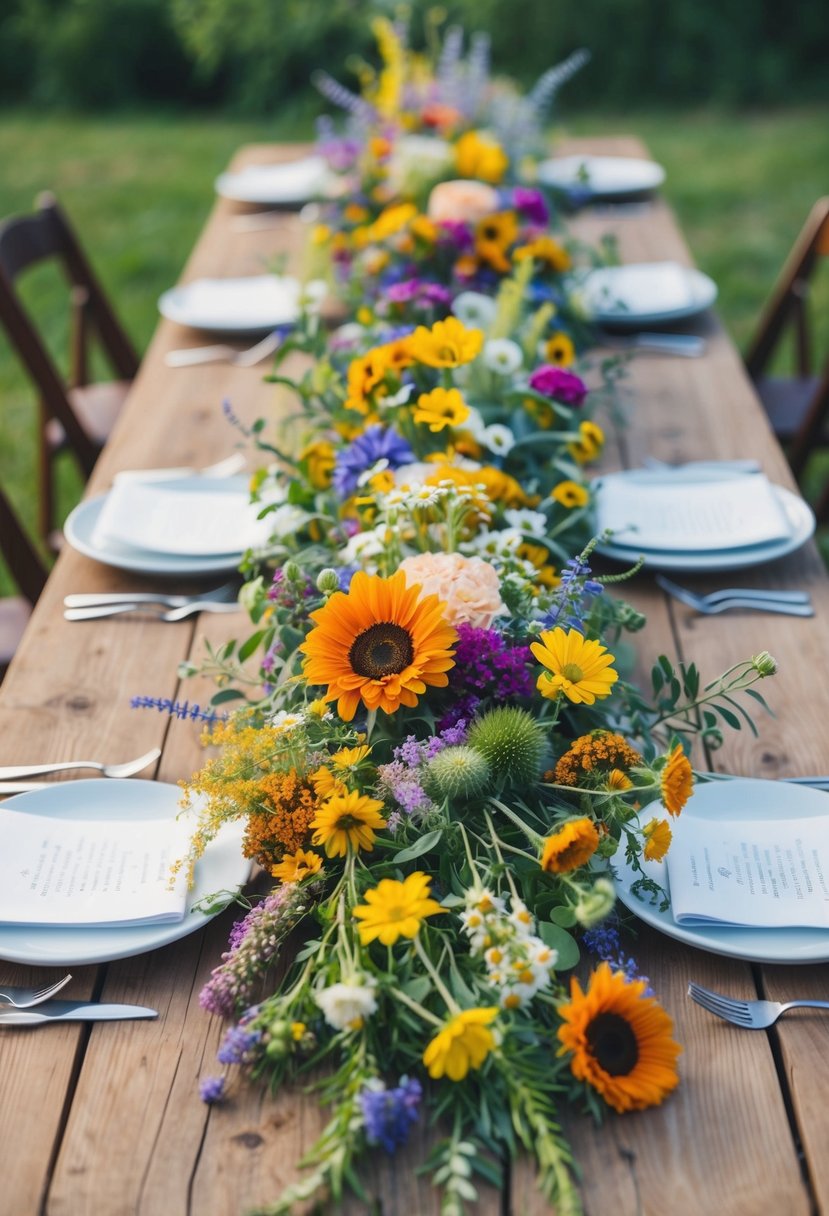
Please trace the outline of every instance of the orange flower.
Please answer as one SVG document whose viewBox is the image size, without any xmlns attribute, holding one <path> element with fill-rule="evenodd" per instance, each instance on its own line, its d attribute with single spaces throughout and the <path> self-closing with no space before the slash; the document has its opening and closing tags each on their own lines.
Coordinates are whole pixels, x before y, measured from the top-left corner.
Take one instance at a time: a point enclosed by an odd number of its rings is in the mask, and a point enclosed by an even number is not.
<svg viewBox="0 0 829 1216">
<path fill-rule="evenodd" d="M 677 744 L 669 756 L 661 775 L 661 789 L 663 805 L 670 815 L 677 817 L 693 792 L 693 774 L 690 762 L 683 752 L 681 745 Z"/>
<path fill-rule="evenodd" d="M 585 864 L 592 856 L 599 844 L 599 836 L 595 825 L 591 819 L 584 817 L 563 824 L 559 830 L 545 840 L 540 863 L 543 870 L 552 873 L 567 873 Z"/>
</svg>

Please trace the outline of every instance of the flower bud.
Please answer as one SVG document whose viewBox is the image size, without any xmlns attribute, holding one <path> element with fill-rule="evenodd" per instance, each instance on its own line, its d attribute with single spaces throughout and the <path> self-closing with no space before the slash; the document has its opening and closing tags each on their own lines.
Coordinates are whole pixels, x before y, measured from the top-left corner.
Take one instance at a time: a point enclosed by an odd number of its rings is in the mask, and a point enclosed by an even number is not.
<svg viewBox="0 0 829 1216">
<path fill-rule="evenodd" d="M 327 596 L 339 590 L 339 579 L 337 573 L 333 568 L 327 567 L 322 570 L 317 577 L 316 584 L 318 590 Z"/>
<path fill-rule="evenodd" d="M 768 651 L 764 651 L 751 658 L 751 665 L 758 674 L 762 678 L 776 674 L 778 667 L 777 661 L 771 655 Z"/>
<path fill-rule="evenodd" d="M 608 878 L 599 877 L 595 881 L 591 890 L 583 892 L 578 901 L 574 910 L 577 921 L 584 927 L 588 928 L 605 919 L 613 909 L 616 899 L 614 886 Z"/>
<path fill-rule="evenodd" d="M 285 581 L 293 583 L 298 583 L 302 581 L 303 577 L 302 571 L 299 565 L 294 560 L 288 560 L 282 568 L 282 573 Z"/>
</svg>

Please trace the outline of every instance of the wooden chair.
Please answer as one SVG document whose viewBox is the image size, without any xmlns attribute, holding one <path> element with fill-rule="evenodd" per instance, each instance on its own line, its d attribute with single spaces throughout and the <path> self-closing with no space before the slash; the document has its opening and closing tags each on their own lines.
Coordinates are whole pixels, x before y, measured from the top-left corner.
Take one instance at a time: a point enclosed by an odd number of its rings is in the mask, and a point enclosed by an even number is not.
<svg viewBox="0 0 829 1216">
<path fill-rule="evenodd" d="M 88 261 L 55 197 L 48 193 L 39 196 L 34 215 L 7 219 L 0 224 L 0 319 L 40 396 L 39 528 L 47 542 L 54 546 L 54 458 L 61 450 L 69 449 L 78 461 L 85 477 L 89 476 L 134 378 L 139 362 L 133 346 L 114 315 Z M 70 286 L 71 326 L 71 366 L 68 382 L 64 382 L 16 289 L 17 278 L 32 266 L 54 257 L 60 264 Z M 108 383 L 88 383 L 88 341 L 93 330 L 119 379 Z"/>
<path fill-rule="evenodd" d="M 820 372 L 815 370 L 808 306 L 810 278 L 821 257 L 829 256 L 829 196 L 816 202 L 785 264 L 762 315 L 756 335 L 746 355 L 746 366 L 777 435 L 786 446 L 789 462 L 799 482 L 811 453 L 820 447 L 829 447 L 829 358 Z M 794 334 L 797 375 L 788 378 L 768 375 L 767 369 L 782 337 L 790 328 Z M 829 488 L 828 484 L 818 504 L 819 518 L 829 518 Z"/>
<path fill-rule="evenodd" d="M 0 598 L 0 681 L 3 676 L 26 626 L 33 606 L 37 600 L 46 581 L 47 571 L 37 552 L 19 522 L 5 494 L 0 488 L 0 553 L 22 595 Z"/>
</svg>

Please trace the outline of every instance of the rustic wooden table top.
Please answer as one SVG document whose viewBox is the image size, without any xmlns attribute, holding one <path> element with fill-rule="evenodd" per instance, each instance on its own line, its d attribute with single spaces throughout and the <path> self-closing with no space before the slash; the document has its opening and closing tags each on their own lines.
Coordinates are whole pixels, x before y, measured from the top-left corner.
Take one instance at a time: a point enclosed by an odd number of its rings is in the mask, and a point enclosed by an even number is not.
<svg viewBox="0 0 829 1216">
<path fill-rule="evenodd" d="M 323 1125 L 314 1099 L 240 1086 L 227 1106 L 209 1109 L 197 1100 L 198 1075 L 212 1071 L 222 1025 L 199 1010 L 198 993 L 224 947 L 230 922 L 226 914 L 204 930 L 154 953 L 77 971 L 68 995 L 143 1004 L 161 1010 L 157 1022 L 55 1026 L 44 1032 L 5 1029 L 0 1036 L 0 1211 L 15 1216 L 44 1212 L 54 1216 L 233 1216 L 276 1197 Z M 672 1016 L 683 1048 L 681 1089 L 661 1108 L 621 1118 L 610 1113 L 600 1129 L 581 1116 L 566 1116 L 588 1212 L 635 1216 L 672 1216 L 829 1213 L 829 1126 L 824 1105 L 829 1086 L 829 1018 L 796 1014 L 769 1032 L 741 1032 L 713 1018 L 686 999 L 689 979 L 741 996 L 828 996 L 825 967 L 756 967 L 706 954 L 644 930 L 634 946 L 642 969 Z M 232 614 L 169 625 L 132 617 L 71 625 L 62 619 L 62 597 L 71 591 L 136 589 L 141 582 L 66 550 L 58 561 L 0 694 L 0 763 L 89 755 L 120 760 L 162 746 L 156 777 L 169 782 L 188 775 L 201 763 L 197 727 L 128 706 L 134 693 L 207 700 L 211 690 L 197 680 L 179 686 L 177 664 L 203 653 L 203 640 L 240 636 L 245 620 Z M 771 778 L 827 771 L 826 741 L 829 580 L 812 544 L 775 565 L 739 573 L 739 583 L 809 588 L 817 609 L 813 620 L 745 614 L 706 618 L 668 601 L 643 574 L 625 592 L 649 617 L 636 643 L 646 668 L 657 654 L 693 658 L 707 676 L 766 648 L 779 660 L 780 674 L 765 686 L 777 716 L 762 719 L 760 739 L 733 733 L 709 762 L 724 771 Z M 632 362 L 625 388 L 626 424 L 613 430 L 606 467 L 633 465 L 648 454 L 672 461 L 706 457 L 757 456 L 773 481 L 792 486 L 788 468 L 742 369 L 738 354 L 714 317 L 693 325 L 708 337 L 707 354 L 696 361 L 643 355 Z M 118 426 L 88 486 L 91 494 L 104 492 L 118 469 L 206 463 L 226 455 L 236 439 L 220 409 L 225 397 L 248 423 L 278 409 L 274 387 L 262 383 L 262 370 L 215 365 L 172 371 L 162 363 L 165 351 L 205 339 L 162 320 Z M 231 219 L 246 209 L 219 200 L 182 277 L 258 274 L 267 259 L 281 252 L 298 263 L 304 232 L 297 216 L 283 213 L 271 227 L 245 231 Z M 624 261 L 691 260 L 669 208 L 658 199 L 642 207 L 607 208 L 579 215 L 571 226 L 588 241 L 613 231 Z M 381 1216 L 426 1216 L 439 1210 L 433 1188 L 413 1171 L 425 1148 L 422 1140 L 394 1158 L 379 1160 L 370 1182 Z M 484 1216 L 538 1216 L 550 1210 L 535 1190 L 531 1167 L 519 1163 L 509 1176 L 507 1196 L 484 1190 L 476 1210 Z M 575 141 L 568 150 L 643 155 L 633 139 Z M 295 157 L 296 148 L 259 146 L 242 149 L 234 165 Z M 30 983 L 44 972 L 3 963 L 0 975 L 5 982 Z M 355 1216 L 366 1204 L 349 1202 L 343 1210 Z"/>
</svg>

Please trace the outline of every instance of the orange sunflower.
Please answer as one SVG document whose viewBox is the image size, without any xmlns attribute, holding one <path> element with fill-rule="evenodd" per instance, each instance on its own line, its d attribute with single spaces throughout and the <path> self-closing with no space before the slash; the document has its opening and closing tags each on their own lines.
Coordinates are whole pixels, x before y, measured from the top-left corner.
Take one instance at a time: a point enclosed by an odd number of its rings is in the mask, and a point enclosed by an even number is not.
<svg viewBox="0 0 829 1216">
<path fill-rule="evenodd" d="M 646 996 L 647 980 L 630 981 L 620 972 L 613 972 L 607 962 L 603 962 L 591 976 L 587 990 L 583 992 L 577 979 L 571 979 L 571 1000 L 558 1010 L 563 1021 L 557 1033 L 561 1044 L 559 1055 L 572 1054 L 570 1065 L 573 1074 L 593 1087 L 619 1113 L 658 1105 L 679 1083 L 675 1060 L 682 1049 L 672 1038 L 673 1022 L 655 999 Z"/>
<path fill-rule="evenodd" d="M 545 839 L 540 864 L 545 871 L 553 873 L 567 873 L 587 863 L 599 845 L 599 836 L 596 826 L 588 817 L 566 821 L 555 833 Z"/>
<path fill-rule="evenodd" d="M 310 685 L 328 685 L 324 700 L 337 702 L 337 710 L 344 721 L 351 721 L 361 701 L 371 711 L 379 708 L 394 714 L 401 705 L 413 708 L 428 686 L 445 687 L 449 681 L 446 672 L 454 666 L 452 647 L 458 635 L 444 618 L 444 606 L 436 595 L 422 596 L 419 583 L 408 588 L 405 574 L 399 571 L 388 580 L 359 571 L 354 575 L 348 593 L 336 592 L 323 607 L 310 615 L 316 624 L 300 648 L 306 654 L 304 673 Z"/>
<path fill-rule="evenodd" d="M 693 792 L 693 774 L 690 762 L 682 749 L 681 745 L 677 744 L 670 754 L 661 774 L 661 789 L 663 805 L 670 815 L 677 817 Z"/>
</svg>

